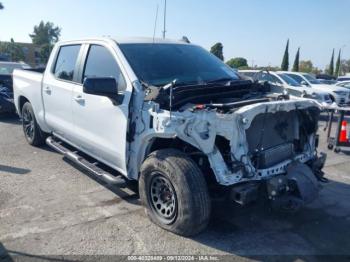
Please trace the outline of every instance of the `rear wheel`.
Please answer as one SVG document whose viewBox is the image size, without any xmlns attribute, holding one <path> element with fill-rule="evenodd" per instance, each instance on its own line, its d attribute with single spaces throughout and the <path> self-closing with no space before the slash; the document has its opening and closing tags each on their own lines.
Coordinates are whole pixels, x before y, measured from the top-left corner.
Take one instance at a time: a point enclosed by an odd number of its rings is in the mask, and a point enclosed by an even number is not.
<svg viewBox="0 0 350 262">
<path fill-rule="evenodd" d="M 30 145 L 37 146 L 44 144 L 45 140 L 45 136 L 41 129 L 40 128 L 36 120 L 33 109 L 30 103 L 26 102 L 23 106 L 21 111 L 22 113 L 22 124 L 25 137 L 27 141 Z"/>
<path fill-rule="evenodd" d="M 141 168 L 139 187 L 140 196 L 145 207 L 146 213 L 152 222 L 165 229 L 174 233 L 185 236 L 195 235 L 205 229 L 209 221 L 211 205 L 206 182 L 200 170 L 193 161 L 180 151 L 173 149 L 157 150 L 149 156 L 144 162 Z"/>
</svg>

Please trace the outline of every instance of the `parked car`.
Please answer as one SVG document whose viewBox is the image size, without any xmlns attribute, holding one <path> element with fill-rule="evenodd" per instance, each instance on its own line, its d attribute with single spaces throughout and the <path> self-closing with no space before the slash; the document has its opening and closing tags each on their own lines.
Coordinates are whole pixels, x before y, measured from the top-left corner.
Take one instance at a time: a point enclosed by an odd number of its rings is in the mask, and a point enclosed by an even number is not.
<svg viewBox="0 0 350 262">
<path fill-rule="evenodd" d="M 348 75 L 344 76 L 339 76 L 337 79 L 338 82 L 346 81 L 350 81 L 350 76 Z"/>
<path fill-rule="evenodd" d="M 281 93 L 286 92 L 290 95 L 294 97 L 300 97 L 313 99 L 324 105 L 328 105 L 332 104 L 332 100 L 330 98 L 329 94 L 321 90 L 312 89 L 308 87 L 303 86 L 297 82 L 292 78 L 282 72 L 278 72 L 255 70 L 241 70 L 238 72 L 255 80 L 261 81 L 265 81 L 269 82 L 272 88 L 272 91 Z"/>
<path fill-rule="evenodd" d="M 335 85 L 337 86 L 345 88 L 350 89 L 350 81 L 341 81 L 343 82 L 339 82 Z"/>
<path fill-rule="evenodd" d="M 321 90 L 325 91 L 325 92 L 329 93 L 330 96 L 333 102 L 334 102 L 339 106 L 345 106 L 350 104 L 350 93 L 347 89 L 333 85 L 329 85 L 323 84 L 320 81 L 310 74 L 306 73 L 293 72 L 285 71 L 286 72 L 282 72 L 292 78 L 300 84 L 306 87 L 310 87 L 314 89 Z"/>
<path fill-rule="evenodd" d="M 319 189 L 318 181 L 326 156 L 317 152 L 317 132 L 320 109 L 318 103 L 311 100 L 279 100 L 280 96 L 266 93 L 263 86 L 242 79 L 219 59 L 201 47 L 183 42 L 157 39 L 131 39 L 117 41 L 107 38 L 62 42 L 56 44 L 49 59 L 45 73 L 14 70 L 14 92 L 17 111 L 22 116 L 24 135 L 30 145 L 37 146 L 46 143 L 81 167 L 109 183 L 120 185 L 125 180 L 138 181 L 140 197 L 150 219 L 159 226 L 174 233 L 188 236 L 200 232 L 207 226 L 211 211 L 211 197 L 224 198 L 244 205 L 263 198 L 270 202 L 275 208 L 294 210 L 315 199 Z"/>
<path fill-rule="evenodd" d="M 0 62 L 0 113 L 4 113 L 15 112 L 15 107 L 13 101 L 13 87 L 12 74 L 14 69 L 25 69 L 30 67 L 26 64 L 22 63 L 8 62 Z"/>
<path fill-rule="evenodd" d="M 323 80 L 336 80 L 336 77 L 333 76 L 328 74 L 318 74 L 314 77 L 316 77 L 316 79 Z"/>
<path fill-rule="evenodd" d="M 336 80 L 332 80 L 318 79 L 322 84 L 333 85 L 334 85 L 339 82 Z"/>
</svg>

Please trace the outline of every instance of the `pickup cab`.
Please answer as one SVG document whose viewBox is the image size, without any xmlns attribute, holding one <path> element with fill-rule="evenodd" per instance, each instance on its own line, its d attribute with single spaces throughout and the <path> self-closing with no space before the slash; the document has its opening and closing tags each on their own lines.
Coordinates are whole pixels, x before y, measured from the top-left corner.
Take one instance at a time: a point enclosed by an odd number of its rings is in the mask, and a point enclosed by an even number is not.
<svg viewBox="0 0 350 262">
<path fill-rule="evenodd" d="M 263 85 L 243 79 L 220 60 L 199 46 L 179 41 L 140 38 L 119 40 L 100 38 L 56 43 L 44 74 L 14 70 L 14 100 L 17 111 L 22 119 L 24 134 L 29 144 L 36 146 L 47 144 L 81 167 L 107 182 L 119 186 L 128 181 L 137 181 L 140 197 L 150 220 L 164 229 L 180 235 L 191 236 L 205 229 L 209 221 L 213 199 L 225 200 L 244 205 L 263 199 L 278 209 L 295 210 L 317 198 L 320 181 L 324 180 L 322 170 L 326 156 L 317 152 L 318 138 L 317 133 L 320 108 L 318 103 L 310 99 L 291 100 L 285 95 L 272 93 L 267 83 Z"/>
</svg>

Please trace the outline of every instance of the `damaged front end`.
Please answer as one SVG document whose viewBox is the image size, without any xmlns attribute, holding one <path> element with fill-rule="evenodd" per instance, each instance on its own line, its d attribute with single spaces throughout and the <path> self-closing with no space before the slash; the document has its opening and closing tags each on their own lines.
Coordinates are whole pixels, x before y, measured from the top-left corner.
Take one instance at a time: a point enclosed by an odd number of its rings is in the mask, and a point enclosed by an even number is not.
<svg viewBox="0 0 350 262">
<path fill-rule="evenodd" d="M 154 101 L 147 101 L 144 105 L 143 123 L 150 123 L 149 127 L 145 124 L 137 131 L 139 135 L 135 143 L 149 145 L 156 138 L 178 139 L 198 150 L 198 153 L 205 156 L 218 184 L 231 190 L 231 199 L 241 204 L 246 204 L 256 200 L 262 186 L 268 198 L 273 201 L 276 206 L 295 208 L 311 201 L 317 196 L 318 188 L 318 180 L 323 174 L 321 170 L 326 159 L 324 154 L 318 155 L 316 150 L 318 142 L 317 132 L 320 109 L 317 103 L 311 100 L 282 100 L 278 97 L 256 95 L 252 96 L 245 94 L 247 98 L 232 102 L 220 96 L 217 100 L 225 100 L 225 103 L 211 102 L 196 104 L 188 102 L 180 105 L 174 110 L 162 107 Z M 138 164 L 140 164 L 149 147 L 144 147 L 139 158 Z M 247 88 L 230 88 L 236 92 L 246 92 Z M 207 92 L 203 92 L 202 96 L 208 96 Z M 210 95 L 211 99 L 216 96 Z"/>
</svg>

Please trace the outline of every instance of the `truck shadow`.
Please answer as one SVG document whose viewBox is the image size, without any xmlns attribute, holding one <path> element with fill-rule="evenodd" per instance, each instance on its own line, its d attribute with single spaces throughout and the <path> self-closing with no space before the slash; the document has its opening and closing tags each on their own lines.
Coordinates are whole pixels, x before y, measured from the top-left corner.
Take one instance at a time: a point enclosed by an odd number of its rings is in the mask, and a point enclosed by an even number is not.
<svg viewBox="0 0 350 262">
<path fill-rule="evenodd" d="M 8 252 L 2 243 L 0 241 L 0 261 L 5 262 L 12 262 L 13 260 L 10 256 Z"/>
<path fill-rule="evenodd" d="M 243 207 L 231 203 L 219 202 L 214 202 L 212 215 L 207 230 L 197 236 L 190 238 L 194 241 L 220 251 L 245 258 L 257 260 L 290 261 L 302 260 L 309 261 L 314 261 L 334 259 L 338 261 L 346 257 L 350 260 L 350 243 L 347 238 L 350 234 L 350 184 L 331 180 L 327 184 L 323 184 L 323 188 L 318 199 L 296 213 L 285 213 L 273 211 L 267 203 L 262 201 L 247 207 Z M 113 205 L 123 201 L 136 205 L 140 205 L 139 197 L 136 183 L 127 183 L 124 189 L 107 184 L 70 161 L 64 158 L 64 161 L 78 169 L 84 174 L 115 194 L 115 199 L 105 201 L 102 205 Z"/>
<path fill-rule="evenodd" d="M 133 205 L 141 205 L 141 202 L 139 200 L 138 187 L 137 182 L 130 181 L 126 181 L 125 186 L 121 187 L 115 186 L 116 185 L 111 185 L 105 182 L 94 175 L 88 172 L 73 162 L 66 158 L 63 158 L 63 161 L 77 169 L 82 173 L 90 178 L 110 191 L 116 195 L 116 198 L 102 203 L 100 204 L 107 206 L 116 204 L 122 201 L 125 201 Z"/>
<path fill-rule="evenodd" d="M 15 167 L 3 165 L 0 164 L 0 173 L 3 172 L 11 173 L 12 174 L 23 175 L 31 172 L 31 170 L 30 169 L 26 169 Z"/>
<path fill-rule="evenodd" d="M 232 254 L 251 259 L 281 261 L 294 261 L 299 260 L 314 261 L 317 255 L 326 261 L 330 259 L 327 255 L 339 256 L 337 260 L 345 258 L 350 259 L 350 243 L 347 238 L 350 234 L 350 185 L 342 182 L 330 181 L 321 192 L 319 198 L 312 203 L 296 213 L 280 213 L 271 210 L 267 203 L 258 203 L 249 207 L 241 207 L 226 203 L 215 205 L 208 229 L 203 233 L 192 239 L 213 248 Z"/>
<path fill-rule="evenodd" d="M 45 256 L 35 255 L 28 253 L 11 250 L 6 249 L 2 243 L 0 241 L 0 261 L 3 262 L 24 261 L 80 261 L 75 259 L 78 259 L 76 258 L 73 260 L 68 258 L 66 259 L 62 256 Z"/>
</svg>

